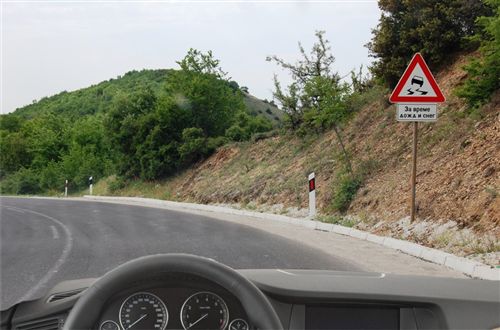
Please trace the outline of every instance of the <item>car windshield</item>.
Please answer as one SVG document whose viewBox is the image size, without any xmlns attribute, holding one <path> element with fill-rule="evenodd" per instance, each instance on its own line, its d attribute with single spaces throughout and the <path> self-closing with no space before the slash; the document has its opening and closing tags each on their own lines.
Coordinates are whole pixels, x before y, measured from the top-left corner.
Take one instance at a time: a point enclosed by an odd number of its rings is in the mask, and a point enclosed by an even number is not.
<svg viewBox="0 0 500 330">
<path fill-rule="evenodd" d="M 333 1 L 202 1 L 14 1 L 1 2 L 0 233 L 0 310 L 44 295 L 61 281 L 100 277 L 117 266 L 138 257 L 163 253 L 186 253 L 210 258 L 237 269 L 321 270 L 407 274 L 444 277 L 492 279 L 500 263 L 500 185 L 499 0 L 471 1 Z"/>
</svg>

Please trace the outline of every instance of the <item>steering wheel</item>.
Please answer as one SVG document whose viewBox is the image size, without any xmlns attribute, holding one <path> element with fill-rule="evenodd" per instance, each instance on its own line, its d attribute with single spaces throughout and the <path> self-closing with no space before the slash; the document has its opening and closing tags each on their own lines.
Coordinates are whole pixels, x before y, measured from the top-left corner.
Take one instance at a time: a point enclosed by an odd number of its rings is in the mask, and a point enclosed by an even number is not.
<svg viewBox="0 0 500 330">
<path fill-rule="evenodd" d="M 138 258 L 123 264 L 107 273 L 88 288 L 78 300 L 70 312 L 62 330 L 90 329 L 95 325 L 102 310 L 109 298 L 125 289 L 129 289 L 131 284 L 137 281 L 143 280 L 147 277 L 169 273 L 181 273 L 199 276 L 218 284 L 238 298 L 249 317 L 252 324 L 260 329 L 275 330 L 283 330 L 283 327 L 274 309 L 266 297 L 253 283 L 231 268 L 211 259 L 187 254 L 160 254 Z"/>
</svg>

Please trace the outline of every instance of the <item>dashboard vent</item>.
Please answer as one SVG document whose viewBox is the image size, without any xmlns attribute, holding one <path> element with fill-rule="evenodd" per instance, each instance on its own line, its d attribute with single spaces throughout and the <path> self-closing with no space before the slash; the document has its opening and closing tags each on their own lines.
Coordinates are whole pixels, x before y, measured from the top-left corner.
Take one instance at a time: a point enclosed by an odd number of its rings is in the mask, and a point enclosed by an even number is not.
<svg viewBox="0 0 500 330">
<path fill-rule="evenodd" d="M 51 295 L 47 300 L 47 302 L 53 302 L 68 298 L 70 297 L 78 294 L 85 290 L 85 288 L 81 288 L 79 289 L 68 291 L 62 292 Z"/>
<path fill-rule="evenodd" d="M 58 317 L 49 317 L 51 318 L 38 319 L 33 321 L 27 322 L 18 325 L 13 329 L 18 330 L 58 330 L 62 329 L 64 321 L 62 318 Z"/>
</svg>

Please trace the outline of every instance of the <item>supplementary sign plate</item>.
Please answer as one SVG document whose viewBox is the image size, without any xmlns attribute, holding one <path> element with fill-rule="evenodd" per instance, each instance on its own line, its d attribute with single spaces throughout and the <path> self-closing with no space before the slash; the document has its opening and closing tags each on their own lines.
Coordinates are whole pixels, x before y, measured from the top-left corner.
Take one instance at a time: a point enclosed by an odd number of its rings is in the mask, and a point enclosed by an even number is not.
<svg viewBox="0 0 500 330">
<path fill-rule="evenodd" d="M 428 122 L 437 121 L 437 104 L 397 104 L 397 121 L 407 121 L 411 122 L 420 121 Z"/>
</svg>

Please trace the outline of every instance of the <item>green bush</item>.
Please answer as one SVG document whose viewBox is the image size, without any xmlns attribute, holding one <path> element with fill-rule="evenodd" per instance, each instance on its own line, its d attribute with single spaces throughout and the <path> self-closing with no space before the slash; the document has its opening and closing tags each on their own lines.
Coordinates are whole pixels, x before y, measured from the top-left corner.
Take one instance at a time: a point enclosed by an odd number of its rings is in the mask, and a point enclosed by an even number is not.
<svg viewBox="0 0 500 330">
<path fill-rule="evenodd" d="M 225 136 L 229 139 L 233 141 L 244 141 L 248 139 L 249 137 L 246 132 L 243 128 L 237 125 L 232 126 L 226 130 Z"/>
<path fill-rule="evenodd" d="M 207 147 L 208 153 L 212 153 L 214 151 L 219 147 L 224 145 L 224 144 L 228 143 L 228 139 L 227 138 L 223 136 L 218 136 L 220 137 L 211 137 L 207 139 Z"/>
<path fill-rule="evenodd" d="M 332 208 L 337 211 L 344 212 L 349 208 L 351 202 L 354 198 L 358 190 L 362 184 L 362 180 L 357 177 L 353 177 L 349 175 L 341 175 L 338 179 L 337 184 L 334 188 L 334 192 L 332 202 Z"/>
<path fill-rule="evenodd" d="M 494 15 L 487 17 L 480 17 L 477 22 L 484 30 L 471 39 L 480 41 L 481 45 L 480 50 L 481 58 L 472 59 L 465 69 L 469 75 L 462 86 L 457 89 L 456 94 L 461 97 L 467 100 L 472 112 L 482 104 L 487 101 L 492 93 L 500 88 L 500 0 L 487 0 L 486 2 L 494 8 Z"/>
<path fill-rule="evenodd" d="M 1 193 L 6 194 L 35 194 L 41 191 L 40 183 L 40 179 L 36 172 L 30 169 L 23 168 L 18 171 L 2 180 L 0 189 Z"/>
<path fill-rule="evenodd" d="M 127 180 L 124 178 L 120 176 L 118 176 L 109 182 L 109 188 L 110 192 L 115 192 L 119 190 L 124 188 L 127 184 Z"/>
<path fill-rule="evenodd" d="M 203 134 L 203 130 L 200 128 L 190 127 L 192 128 L 187 128 L 182 131 L 182 143 L 179 147 L 179 154 L 182 162 L 189 164 L 199 160 L 205 156 L 208 152 L 207 146 L 206 139 Z"/>
<path fill-rule="evenodd" d="M 237 115 L 236 121 L 231 127 L 226 130 L 225 136 L 229 139 L 233 141 L 246 141 L 250 139 L 253 134 L 267 132 L 272 129 L 272 123 L 264 117 L 260 116 L 251 116 L 243 112 L 242 112 Z"/>
</svg>

